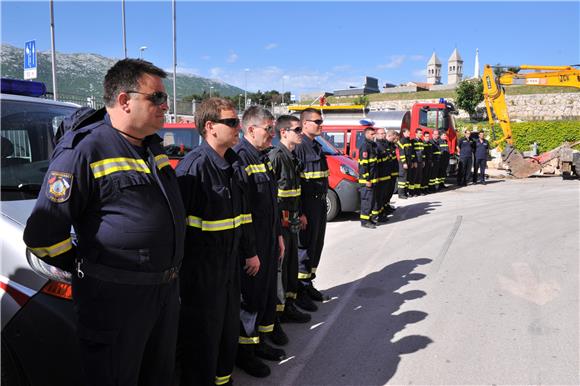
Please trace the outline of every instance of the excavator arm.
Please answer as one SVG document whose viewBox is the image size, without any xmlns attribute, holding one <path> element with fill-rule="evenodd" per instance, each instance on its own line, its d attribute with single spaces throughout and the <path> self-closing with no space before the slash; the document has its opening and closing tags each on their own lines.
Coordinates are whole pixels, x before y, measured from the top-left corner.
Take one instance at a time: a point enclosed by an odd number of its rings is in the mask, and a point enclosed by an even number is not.
<svg viewBox="0 0 580 386">
<path fill-rule="evenodd" d="M 559 86 L 580 88 L 580 69 L 576 66 L 546 66 L 522 65 L 514 71 L 506 71 L 498 77 L 494 74 L 493 67 L 485 64 L 483 76 L 483 92 L 490 128 L 495 122 L 492 112 L 494 113 L 503 132 L 503 136 L 494 145 L 501 145 L 508 143 L 502 154 L 503 161 L 508 163 L 513 174 L 517 177 L 526 177 L 540 170 L 542 165 L 541 160 L 528 160 L 512 147 L 512 133 L 508 110 L 503 85 L 511 85 L 518 84 L 534 86 Z M 532 71 L 520 73 L 520 70 Z"/>
</svg>

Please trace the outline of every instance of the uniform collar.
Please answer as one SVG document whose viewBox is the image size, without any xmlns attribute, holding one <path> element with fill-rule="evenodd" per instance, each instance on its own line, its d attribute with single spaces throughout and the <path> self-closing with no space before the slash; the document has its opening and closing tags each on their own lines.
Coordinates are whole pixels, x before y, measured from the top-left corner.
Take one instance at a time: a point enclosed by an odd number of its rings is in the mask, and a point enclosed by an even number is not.
<svg viewBox="0 0 580 386">
<path fill-rule="evenodd" d="M 287 148 L 281 141 L 278 145 L 278 149 L 279 147 L 283 153 L 292 158 L 294 158 L 294 153 Z"/>
<path fill-rule="evenodd" d="M 162 142 L 162 138 L 158 135 L 156 133 L 151 135 L 147 136 L 143 139 L 143 146 L 147 146 L 151 144 L 156 144 Z M 106 124 L 112 128 L 114 128 L 111 121 L 110 116 L 107 112 L 104 116 L 104 120 Z M 117 130 L 119 129 L 114 129 Z"/>
<path fill-rule="evenodd" d="M 244 148 L 251 153 L 251 155 L 258 159 L 260 159 L 262 153 L 257 149 L 244 137 L 242 137 L 240 141 L 240 147 Z"/>
<path fill-rule="evenodd" d="M 224 158 L 220 157 L 218 153 L 204 140 L 200 146 L 203 150 L 217 167 L 223 170 L 229 169 L 236 160 L 236 156 L 234 151 L 230 148 L 227 149 L 224 155 Z"/>
</svg>

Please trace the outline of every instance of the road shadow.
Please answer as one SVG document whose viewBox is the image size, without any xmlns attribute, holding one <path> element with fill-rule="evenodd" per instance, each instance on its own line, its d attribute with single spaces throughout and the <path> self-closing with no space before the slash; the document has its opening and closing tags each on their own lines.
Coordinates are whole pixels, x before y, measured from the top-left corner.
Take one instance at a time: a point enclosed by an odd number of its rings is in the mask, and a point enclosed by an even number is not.
<svg viewBox="0 0 580 386">
<path fill-rule="evenodd" d="M 367 385 L 382 385 L 388 382 L 396 372 L 403 355 L 414 353 L 423 349 L 433 342 L 429 337 L 420 335 L 405 335 L 404 331 L 408 325 L 421 322 L 429 315 L 421 310 L 409 310 L 397 313 L 403 304 L 427 295 L 425 291 L 419 290 L 404 291 L 403 286 L 424 279 L 425 275 L 414 271 L 419 266 L 431 263 L 430 258 L 398 261 L 360 279 L 324 290 L 325 294 L 330 296 L 331 300 L 319 305 L 319 310 L 312 314 L 313 320 L 307 324 L 283 324 L 291 342 L 285 349 L 289 359 L 278 364 L 271 362 L 272 376 L 259 380 L 248 376 L 237 369 L 234 376 L 237 385 Z"/>
<path fill-rule="evenodd" d="M 408 220 L 428 214 L 433 211 L 438 207 L 441 206 L 441 203 L 437 201 L 431 202 L 422 202 L 412 203 L 413 198 L 409 198 L 411 199 L 404 200 L 397 208 L 392 215 L 388 216 L 388 222 L 379 225 L 382 226 Z"/>
</svg>

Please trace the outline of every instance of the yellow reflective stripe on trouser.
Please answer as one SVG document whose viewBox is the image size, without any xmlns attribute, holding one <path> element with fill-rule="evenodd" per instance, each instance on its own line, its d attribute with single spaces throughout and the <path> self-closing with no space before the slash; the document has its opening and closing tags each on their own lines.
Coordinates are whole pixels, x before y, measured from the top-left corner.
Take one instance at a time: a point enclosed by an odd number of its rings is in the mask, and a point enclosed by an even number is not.
<svg viewBox="0 0 580 386">
<path fill-rule="evenodd" d="M 286 298 L 289 299 L 296 299 L 297 297 L 297 293 L 295 292 L 286 292 L 285 295 Z"/>
<path fill-rule="evenodd" d="M 249 337 L 239 336 L 239 344 L 258 344 L 260 343 L 260 339 L 258 336 L 254 337 Z"/>
<path fill-rule="evenodd" d="M 368 164 L 377 162 L 379 160 L 376 158 L 371 158 L 367 159 L 359 159 L 358 163 L 361 164 Z"/>
<path fill-rule="evenodd" d="M 161 154 L 154 157 L 156 164 L 158 169 L 161 169 L 166 166 L 170 166 L 169 158 L 165 154 Z"/>
<path fill-rule="evenodd" d="M 316 273 L 317 269 L 317 267 L 312 267 L 311 269 L 311 273 L 314 274 Z"/>
<path fill-rule="evenodd" d="M 300 272 L 298 274 L 298 279 L 309 279 L 311 278 L 311 274 L 310 273 L 306 273 Z"/>
<path fill-rule="evenodd" d="M 230 381 L 231 375 L 232 374 L 225 376 L 216 376 L 214 381 L 215 385 L 222 385 L 226 384 Z"/>
<path fill-rule="evenodd" d="M 278 197 L 282 198 L 295 197 L 299 197 L 301 194 L 301 189 L 300 187 L 296 189 L 287 189 L 289 190 L 278 189 L 278 194 L 277 192 Z"/>
<path fill-rule="evenodd" d="M 146 163 L 143 159 L 136 159 L 123 157 L 114 158 L 106 159 L 99 161 L 91 163 L 90 166 L 95 178 L 99 178 L 119 171 L 123 171 L 132 170 L 145 173 L 150 173 L 150 170 Z"/>
<path fill-rule="evenodd" d="M 303 178 L 307 179 L 311 179 L 324 178 L 329 176 L 329 171 L 327 170 L 325 171 L 319 171 L 307 172 L 303 172 L 299 175 Z"/>
<path fill-rule="evenodd" d="M 279 312 L 283 312 L 285 308 L 285 305 L 283 304 L 277 304 L 276 307 L 276 311 Z"/>
<path fill-rule="evenodd" d="M 274 324 L 270 324 L 272 325 L 264 325 L 266 326 L 260 325 L 258 327 L 258 332 L 263 333 L 268 333 L 272 332 L 274 328 Z"/>
<path fill-rule="evenodd" d="M 266 166 L 263 164 L 250 164 L 245 167 L 246 174 L 251 175 L 257 173 L 265 173 L 266 171 Z"/>
<path fill-rule="evenodd" d="M 50 257 L 55 257 L 68 251 L 72 249 L 72 238 L 69 238 L 56 244 L 47 247 L 43 247 L 31 248 L 30 249 L 36 256 L 41 257 L 49 256 Z"/>
<path fill-rule="evenodd" d="M 252 219 L 251 214 L 242 214 L 234 218 L 230 218 L 218 220 L 204 220 L 199 217 L 191 215 L 187 217 L 187 225 L 192 227 L 199 228 L 203 231 L 219 231 L 237 228 L 238 227 L 243 224 L 247 224 L 252 223 Z"/>
</svg>

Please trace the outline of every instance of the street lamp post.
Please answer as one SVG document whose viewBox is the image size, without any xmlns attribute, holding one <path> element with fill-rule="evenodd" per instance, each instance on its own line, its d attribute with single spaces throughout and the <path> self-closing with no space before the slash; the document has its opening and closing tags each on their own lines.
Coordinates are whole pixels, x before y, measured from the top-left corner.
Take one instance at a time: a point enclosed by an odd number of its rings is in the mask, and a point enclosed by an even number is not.
<svg viewBox="0 0 580 386">
<path fill-rule="evenodd" d="M 141 46 L 139 49 L 140 53 L 139 55 L 139 59 L 143 59 L 143 53 L 145 49 L 146 51 L 147 47 L 148 46 Z"/>
<path fill-rule="evenodd" d="M 211 99 L 212 96 L 212 90 L 215 88 L 212 86 L 210 86 L 210 90 L 209 95 Z"/>
<path fill-rule="evenodd" d="M 249 71 L 249 69 L 247 67 L 244 71 L 245 78 L 244 95 L 244 110 L 247 106 L 247 74 Z"/>
<path fill-rule="evenodd" d="M 238 112 L 242 111 L 241 110 L 241 100 L 242 94 L 239 94 L 238 99 Z"/>
<path fill-rule="evenodd" d="M 282 100 L 281 104 L 284 105 L 284 98 L 285 90 L 284 92 L 285 86 L 285 80 L 289 78 L 287 77 L 289 76 L 285 75 L 283 76 L 282 77 Z"/>
</svg>

